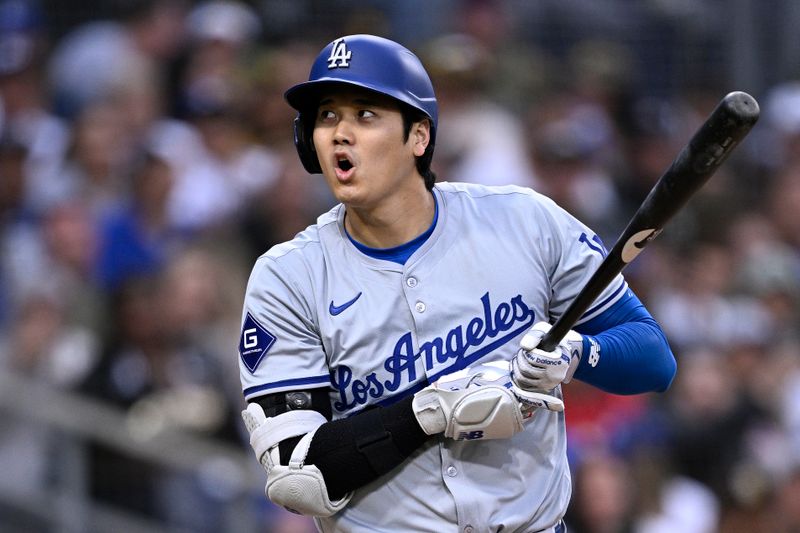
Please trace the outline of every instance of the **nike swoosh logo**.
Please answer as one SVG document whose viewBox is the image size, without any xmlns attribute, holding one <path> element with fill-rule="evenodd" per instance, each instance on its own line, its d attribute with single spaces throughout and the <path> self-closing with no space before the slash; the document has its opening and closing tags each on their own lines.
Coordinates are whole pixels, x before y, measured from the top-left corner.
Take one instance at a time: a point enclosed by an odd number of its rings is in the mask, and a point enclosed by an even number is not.
<svg viewBox="0 0 800 533">
<path fill-rule="evenodd" d="M 660 234 L 661 230 L 653 230 L 652 232 L 637 242 L 634 242 L 634 246 L 640 249 L 642 249 L 657 236 Z"/>
<path fill-rule="evenodd" d="M 620 258 L 626 264 L 631 262 L 643 249 L 649 243 L 660 234 L 661 229 L 644 229 L 631 236 L 625 243 L 621 251 Z"/>
<path fill-rule="evenodd" d="M 335 306 L 333 301 L 330 302 L 329 311 L 332 316 L 338 315 L 344 311 L 358 300 L 362 294 L 360 291 L 354 298 L 343 304 L 339 306 Z"/>
</svg>

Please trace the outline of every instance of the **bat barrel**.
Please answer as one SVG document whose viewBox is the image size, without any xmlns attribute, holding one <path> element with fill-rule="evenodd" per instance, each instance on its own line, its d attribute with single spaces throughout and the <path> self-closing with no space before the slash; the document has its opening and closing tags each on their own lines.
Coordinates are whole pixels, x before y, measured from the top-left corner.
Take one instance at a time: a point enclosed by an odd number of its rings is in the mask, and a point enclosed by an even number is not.
<svg viewBox="0 0 800 533">
<path fill-rule="evenodd" d="M 553 350 L 589 307 L 615 277 L 629 263 L 659 234 L 667 222 L 710 177 L 719 167 L 757 121 L 760 113 L 758 104 L 754 98 L 745 92 L 737 91 L 726 94 L 651 190 L 607 256 L 575 299 L 539 343 L 539 348 L 548 351 Z"/>
</svg>

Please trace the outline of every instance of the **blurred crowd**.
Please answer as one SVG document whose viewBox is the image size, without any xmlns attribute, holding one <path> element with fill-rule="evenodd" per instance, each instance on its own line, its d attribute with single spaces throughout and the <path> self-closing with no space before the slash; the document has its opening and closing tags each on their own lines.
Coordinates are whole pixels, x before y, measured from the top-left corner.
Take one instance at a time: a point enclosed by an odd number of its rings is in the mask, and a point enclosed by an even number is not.
<svg viewBox="0 0 800 533">
<path fill-rule="evenodd" d="M 242 405 L 236 351 L 244 286 L 253 261 L 273 244 L 290 238 L 334 204 L 322 180 L 302 171 L 291 138 L 293 112 L 281 97 L 285 88 L 304 79 L 318 50 L 339 34 L 367 32 L 398 38 L 397 11 L 373 1 L 369 10 L 341 0 L 331 22 L 270 38 L 277 20 L 298 20 L 298 9 L 328 21 L 320 3 L 159 0 L 118 0 L 108 17 L 87 18 L 54 38 L 46 4 L 30 0 L 0 0 L 0 370 L 112 404 L 139 417 L 168 412 L 173 426 L 249 450 L 238 418 Z M 664 328 L 679 362 L 677 380 L 665 395 L 611 396 L 574 381 L 565 388 L 574 498 L 567 517 L 571 533 L 694 533 L 800 531 L 800 63 L 797 80 L 785 79 L 757 93 L 763 116 L 751 135 L 652 245 L 624 272 L 630 284 Z M 436 86 L 441 116 L 433 168 L 441 180 L 526 185 L 547 194 L 595 230 L 609 246 L 689 136 L 731 88 L 725 78 L 665 94 L 643 85 L 633 50 L 609 39 L 582 39 L 550 47 L 524 36 L 503 0 L 456 0 L 445 32 L 406 42 L 425 62 Z M 101 444 L 92 443 L 87 477 L 92 498 L 191 531 L 222 531 L 218 519 L 226 498 L 189 476 L 177 477 Z M 40 490 L 52 480 L 55 439 L 42 427 L 0 409 L 0 486 L 19 495 Z M 263 514 L 262 532 L 309 531 L 309 522 L 269 506 L 258 489 L 248 496 Z M 0 502 L 0 521 L 13 524 L 19 513 Z"/>
</svg>

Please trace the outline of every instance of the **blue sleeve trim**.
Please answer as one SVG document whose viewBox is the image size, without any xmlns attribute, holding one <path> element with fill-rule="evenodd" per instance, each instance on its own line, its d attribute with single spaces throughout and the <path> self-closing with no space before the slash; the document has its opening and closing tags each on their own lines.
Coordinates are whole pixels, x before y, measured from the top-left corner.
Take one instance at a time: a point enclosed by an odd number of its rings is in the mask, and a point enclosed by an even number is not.
<svg viewBox="0 0 800 533">
<path fill-rule="evenodd" d="M 584 338 L 584 351 L 574 377 L 608 392 L 625 395 L 649 392 L 662 392 L 668 389 L 676 373 L 676 362 L 662 329 L 632 291 L 628 290 L 624 296 L 599 315 L 577 326 L 576 331 L 595 340 L 599 348 L 599 357 L 592 357 L 590 338 Z"/>
<path fill-rule="evenodd" d="M 258 393 L 266 391 L 275 391 L 278 389 L 288 390 L 309 385 L 326 385 L 330 386 L 330 375 L 303 378 L 289 379 L 255 386 L 244 389 L 243 393 L 246 399 Z"/>
<path fill-rule="evenodd" d="M 622 281 L 612 294 L 596 305 L 587 310 L 578 321 L 578 325 L 585 321 L 593 319 L 597 313 L 602 311 L 604 307 L 608 306 L 610 302 L 614 301 L 616 299 L 621 297 L 621 295 L 628 287 L 626 282 Z"/>
</svg>

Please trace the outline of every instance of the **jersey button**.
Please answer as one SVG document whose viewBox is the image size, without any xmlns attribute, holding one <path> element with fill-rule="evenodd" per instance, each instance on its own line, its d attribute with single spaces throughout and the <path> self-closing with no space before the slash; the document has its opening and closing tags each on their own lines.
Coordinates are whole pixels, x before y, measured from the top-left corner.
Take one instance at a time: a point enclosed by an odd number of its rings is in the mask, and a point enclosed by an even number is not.
<svg viewBox="0 0 800 533">
<path fill-rule="evenodd" d="M 422 302 L 418 302 L 415 304 L 415 308 L 417 312 L 421 313 L 425 312 L 426 308 L 426 305 Z"/>
<path fill-rule="evenodd" d="M 447 475 L 451 477 L 455 477 L 458 473 L 458 469 L 455 466 L 451 465 L 447 467 L 446 471 Z"/>
<path fill-rule="evenodd" d="M 474 529 L 473 526 L 469 525 L 466 525 L 464 529 L 464 533 L 473 533 Z"/>
<path fill-rule="evenodd" d="M 407 285 L 412 288 L 416 287 L 418 282 L 417 279 L 413 277 L 409 277 L 406 281 Z"/>
</svg>

